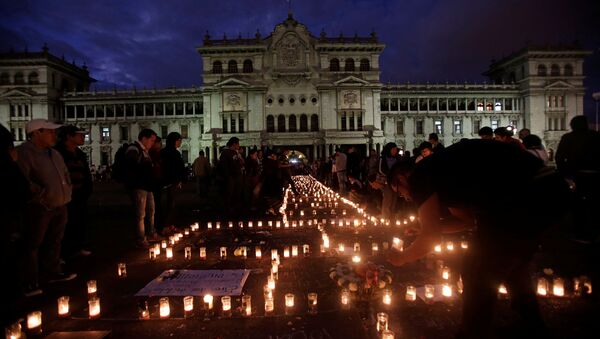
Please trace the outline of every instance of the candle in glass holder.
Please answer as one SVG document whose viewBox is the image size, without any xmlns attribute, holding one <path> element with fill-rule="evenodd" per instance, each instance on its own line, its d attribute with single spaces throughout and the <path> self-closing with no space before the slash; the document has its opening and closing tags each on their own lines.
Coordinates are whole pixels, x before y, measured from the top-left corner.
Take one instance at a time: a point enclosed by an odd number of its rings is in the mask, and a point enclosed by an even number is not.
<svg viewBox="0 0 600 339">
<path fill-rule="evenodd" d="M 275 280 L 273 276 L 271 274 L 268 278 L 267 285 L 269 289 L 274 290 L 275 288 Z"/>
<path fill-rule="evenodd" d="M 344 252 L 345 250 L 345 245 L 343 243 L 339 243 L 338 246 L 338 251 L 340 252 Z"/>
<path fill-rule="evenodd" d="M 227 256 L 227 248 L 225 247 L 220 247 L 220 256 L 221 260 L 225 260 Z"/>
<path fill-rule="evenodd" d="M 330 247 L 330 243 L 329 238 L 327 235 L 327 234 L 324 233 L 322 237 L 323 241 L 323 246 L 326 250 L 327 249 Z"/>
<path fill-rule="evenodd" d="M 393 240 L 393 248 L 394 248 L 399 251 L 403 251 L 403 244 L 404 244 L 403 240 L 397 237 L 394 237 Z"/>
<path fill-rule="evenodd" d="M 162 240 L 161 243 L 161 248 L 165 249 L 167 246 L 167 242 L 166 240 Z"/>
<path fill-rule="evenodd" d="M 206 260 L 206 247 L 200 247 L 199 252 L 199 258 L 202 260 Z"/>
<path fill-rule="evenodd" d="M 122 278 L 127 277 L 126 263 L 118 263 L 118 276 Z"/>
<path fill-rule="evenodd" d="M 273 226 L 273 222 L 272 221 L 268 221 L 268 227 L 272 227 Z"/>
<path fill-rule="evenodd" d="M 388 323 L 389 317 L 387 313 L 383 312 L 379 312 L 378 314 L 377 312 L 377 323 L 376 328 L 378 332 L 381 332 L 388 329 Z"/>
<path fill-rule="evenodd" d="M 309 244 L 304 244 L 303 247 L 303 252 L 304 256 L 308 256 L 310 253 L 310 248 Z"/>
<path fill-rule="evenodd" d="M 453 251 L 454 249 L 454 243 L 450 241 L 449 240 L 446 244 L 446 249 L 449 251 Z"/>
<path fill-rule="evenodd" d="M 229 221 L 231 222 L 228 222 L 228 226 L 229 228 L 233 228 L 233 222 Z"/>
<path fill-rule="evenodd" d="M 215 227 L 216 229 L 220 229 L 221 227 L 221 223 L 220 222 L 216 222 Z"/>
<path fill-rule="evenodd" d="M 285 310 L 286 314 L 288 314 L 292 312 L 294 305 L 294 294 L 290 293 L 286 293 L 288 294 L 285 294 Z"/>
<path fill-rule="evenodd" d="M 155 260 L 156 258 L 155 250 L 154 248 L 150 248 L 149 251 L 149 259 L 151 260 Z"/>
<path fill-rule="evenodd" d="M 387 329 L 383 331 L 382 330 L 381 339 L 394 339 L 395 337 L 395 336 L 394 332 L 388 329 Z"/>
<path fill-rule="evenodd" d="M 350 303 L 350 294 L 349 290 L 345 289 L 342 289 L 341 294 L 341 301 L 342 307 L 348 307 Z"/>
<path fill-rule="evenodd" d="M 97 284 L 96 280 L 91 280 L 87 281 L 87 291 L 89 295 L 94 294 L 97 292 Z"/>
<path fill-rule="evenodd" d="M 425 291 L 425 298 L 428 299 L 433 299 L 434 297 L 435 288 L 434 286 L 430 284 L 426 284 L 424 287 Z"/>
<path fill-rule="evenodd" d="M 155 244 L 154 245 L 154 251 L 155 257 L 159 256 L 161 252 L 161 244 L 157 243 Z"/>
<path fill-rule="evenodd" d="M 67 317 L 70 315 L 69 304 L 69 296 L 62 296 L 57 299 L 58 309 L 58 316 L 62 318 Z"/>
<path fill-rule="evenodd" d="M 184 235 L 187 236 L 190 234 L 190 230 L 189 228 L 185 228 L 184 231 Z"/>
<path fill-rule="evenodd" d="M 504 284 L 500 284 L 498 289 L 498 293 L 502 295 L 507 295 L 508 293 L 506 286 Z"/>
<path fill-rule="evenodd" d="M 416 299 L 416 287 L 411 285 L 409 285 L 406 287 L 406 291 L 405 300 L 410 301 L 415 301 Z"/>
<path fill-rule="evenodd" d="M 36 311 L 29 313 L 27 316 L 27 328 L 30 333 L 40 333 L 42 330 L 42 312 L 40 311 Z"/>
<path fill-rule="evenodd" d="M 256 259 L 261 259 L 262 257 L 262 252 L 260 246 L 256 246 L 255 249 L 255 255 Z"/>
<path fill-rule="evenodd" d="M 389 244 L 386 240 L 386 242 L 382 242 L 382 249 L 384 250 L 388 250 L 389 248 Z"/>
<path fill-rule="evenodd" d="M 248 224 L 248 228 L 252 228 L 253 226 L 253 221 L 249 221 Z"/>
<path fill-rule="evenodd" d="M 359 242 L 355 242 L 354 245 L 353 249 L 355 253 L 356 252 L 360 252 L 360 244 Z"/>
<path fill-rule="evenodd" d="M 175 243 L 175 236 L 173 235 L 174 236 L 169 236 L 168 239 L 168 244 L 170 245 L 174 245 Z"/>
<path fill-rule="evenodd" d="M 90 319 L 94 319 L 100 317 L 100 298 L 96 297 L 91 297 L 88 301 L 89 317 Z"/>
<path fill-rule="evenodd" d="M 544 278 L 539 278 L 537 284 L 537 291 L 538 295 L 545 296 L 547 295 L 548 287 L 548 281 Z"/>
<path fill-rule="evenodd" d="M 257 227 L 261 228 L 263 225 L 262 221 L 258 221 L 257 223 Z"/>
<path fill-rule="evenodd" d="M 139 318 L 142 319 L 148 319 L 150 318 L 150 314 L 147 301 L 141 301 L 139 302 L 138 303 L 138 310 Z"/>
<path fill-rule="evenodd" d="M 378 243 L 373 242 L 372 245 L 372 255 L 376 255 L 378 252 L 379 248 Z"/>
<path fill-rule="evenodd" d="M 20 321 L 18 321 L 8 326 L 5 330 L 5 335 L 7 339 L 17 339 L 24 338 Z"/>
<path fill-rule="evenodd" d="M 276 221 L 276 228 L 280 228 L 281 226 L 281 222 L 280 221 Z"/>
<path fill-rule="evenodd" d="M 183 298 L 184 312 L 184 316 L 187 317 L 191 316 L 193 314 L 194 304 L 194 297 L 192 296 L 186 296 Z"/>
<path fill-rule="evenodd" d="M 273 313 L 274 309 L 274 300 L 272 296 L 270 298 L 266 298 L 265 301 L 265 315 L 269 315 Z"/>
<path fill-rule="evenodd" d="M 452 297 L 452 285 L 451 287 L 448 283 L 444 283 L 442 287 L 442 295 L 446 297 Z"/>
<path fill-rule="evenodd" d="M 392 297 L 392 293 L 391 289 L 388 288 L 383 291 L 383 294 L 382 301 L 384 305 L 391 305 Z"/>
<path fill-rule="evenodd" d="M 207 225 L 207 229 L 210 229 L 208 230 L 212 229 L 213 225 L 212 227 L 212 222 L 208 222 Z"/>
<path fill-rule="evenodd" d="M 561 278 L 555 278 L 553 281 L 553 294 L 560 297 L 564 296 L 564 280 Z"/>
<path fill-rule="evenodd" d="M 226 317 L 231 315 L 231 297 L 229 296 L 224 296 L 220 298 L 222 299 L 221 300 L 223 315 L 226 316 Z"/>
<path fill-rule="evenodd" d="M 290 256 L 290 252 L 289 247 L 285 246 L 287 247 L 284 247 L 284 249 L 283 254 L 284 258 L 289 258 Z"/>
<path fill-rule="evenodd" d="M 166 250 L 166 256 L 167 260 L 171 260 L 173 257 L 173 248 L 171 247 L 167 247 Z"/>
<path fill-rule="evenodd" d="M 291 249 L 291 253 L 292 257 L 297 257 L 298 255 L 298 245 L 292 245 Z"/>
<path fill-rule="evenodd" d="M 439 253 L 443 252 L 442 251 L 442 246 L 440 244 L 436 244 L 438 245 L 435 245 L 434 250 L 434 252 Z"/>
<path fill-rule="evenodd" d="M 170 316 L 170 311 L 169 298 L 167 297 L 163 297 L 159 299 L 159 312 L 160 318 L 164 318 L 163 319 L 171 317 Z"/>
<path fill-rule="evenodd" d="M 247 253 L 248 251 L 246 246 L 242 246 L 241 249 L 241 254 L 245 260 L 246 258 L 247 260 Z"/>
<path fill-rule="evenodd" d="M 317 293 L 311 292 L 312 293 L 308 293 L 308 313 L 311 314 L 316 314 L 317 312 Z"/>
<path fill-rule="evenodd" d="M 353 255 L 352 258 L 352 262 L 355 263 L 360 263 L 361 261 L 361 257 L 358 255 Z"/>
<path fill-rule="evenodd" d="M 271 252 L 271 260 L 277 260 L 278 258 L 278 254 L 277 249 L 272 249 Z"/>
<path fill-rule="evenodd" d="M 186 246 L 184 250 L 184 256 L 186 260 L 190 260 L 192 256 L 192 250 L 191 246 Z"/>
<path fill-rule="evenodd" d="M 242 298 L 242 315 L 245 316 L 250 316 L 252 315 L 251 296 L 249 295 L 243 295 Z"/>
<path fill-rule="evenodd" d="M 450 276 L 450 271 L 449 267 L 445 266 L 442 269 L 442 278 L 445 280 L 449 280 Z"/>
<path fill-rule="evenodd" d="M 203 296 L 204 308 L 207 310 L 212 310 L 213 308 L 213 297 L 211 294 L 207 294 Z"/>
<path fill-rule="evenodd" d="M 466 240 L 462 240 L 464 241 L 461 241 L 461 248 L 464 249 L 468 249 L 468 242 Z"/>
<path fill-rule="evenodd" d="M 271 266 L 271 275 L 276 279 L 278 279 L 278 266 L 279 266 L 275 260 L 273 260 Z"/>
<path fill-rule="evenodd" d="M 409 216 L 410 221 L 413 222 L 414 222 L 416 218 L 414 217 L 416 216 L 413 215 Z"/>
</svg>

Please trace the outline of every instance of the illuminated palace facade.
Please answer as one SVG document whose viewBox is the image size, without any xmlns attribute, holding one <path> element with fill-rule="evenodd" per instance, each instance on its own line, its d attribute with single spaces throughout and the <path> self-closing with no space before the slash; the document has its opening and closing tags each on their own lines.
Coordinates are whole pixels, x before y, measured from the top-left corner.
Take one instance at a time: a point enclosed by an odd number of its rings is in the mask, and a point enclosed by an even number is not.
<svg viewBox="0 0 600 339">
<path fill-rule="evenodd" d="M 463 138 L 475 138 L 480 127 L 514 126 L 518 129 L 526 127 L 543 139 L 547 149 L 555 149 L 571 118 L 583 114 L 583 58 L 590 53 L 577 48 L 527 48 L 492 64 L 485 74 L 491 81 L 481 84 L 383 84 L 380 80 L 379 58 L 385 47 L 373 32 L 369 37 L 329 37 L 323 32 L 316 36 L 290 15 L 265 38 L 258 33 L 252 38 L 230 38 L 214 39 L 206 34 L 202 46 L 197 48 L 203 62 L 202 87 L 117 91 L 89 91 L 92 79 L 87 69 L 51 55 L 46 48 L 39 53 L 6 53 L 0 55 L 0 123 L 11 129 L 19 142 L 25 140 L 25 123 L 32 118 L 46 118 L 80 126 L 89 131 L 83 148 L 95 165 L 110 164 L 120 144 L 134 140 L 142 128 L 152 128 L 162 137 L 173 131 L 181 133 L 184 139 L 181 151 L 186 162 L 192 162 L 201 149 L 212 158 L 231 136 L 238 136 L 243 147 L 284 147 L 300 151 L 310 158 L 321 158 L 332 154 L 337 146 L 356 146 L 364 155 L 368 147 L 380 150 L 386 142 L 396 142 L 402 149 L 411 150 L 427 139 L 428 133 L 437 132 L 444 144 L 449 145 Z"/>
</svg>

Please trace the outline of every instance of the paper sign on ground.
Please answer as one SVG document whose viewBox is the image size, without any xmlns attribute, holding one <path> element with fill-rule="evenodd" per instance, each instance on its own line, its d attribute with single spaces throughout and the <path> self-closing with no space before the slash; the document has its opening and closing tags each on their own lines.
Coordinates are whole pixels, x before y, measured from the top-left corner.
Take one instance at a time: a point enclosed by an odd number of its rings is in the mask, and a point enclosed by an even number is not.
<svg viewBox="0 0 600 339">
<path fill-rule="evenodd" d="M 136 296 L 188 296 L 186 295 L 198 296 L 208 294 L 215 296 L 236 295 L 241 295 L 243 287 L 250 273 L 250 270 L 167 270 L 149 283 L 136 294 Z"/>
</svg>

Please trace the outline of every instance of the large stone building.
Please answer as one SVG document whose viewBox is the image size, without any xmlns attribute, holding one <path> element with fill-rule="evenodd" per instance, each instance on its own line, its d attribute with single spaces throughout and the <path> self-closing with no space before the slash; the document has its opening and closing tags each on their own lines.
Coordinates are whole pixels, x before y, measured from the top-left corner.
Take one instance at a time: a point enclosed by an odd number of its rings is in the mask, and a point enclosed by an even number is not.
<svg viewBox="0 0 600 339">
<path fill-rule="evenodd" d="M 213 39 L 207 35 L 198 50 L 203 62 L 203 87 L 199 88 L 97 92 L 87 90 L 92 81 L 85 67 L 78 67 L 50 55 L 46 48 L 42 53 L 4 54 L 0 57 L 0 123 L 10 126 L 19 140 L 24 140 L 23 123 L 34 117 L 45 117 L 79 125 L 90 130 L 85 148 L 94 164 L 109 164 L 120 144 L 134 139 L 141 128 L 150 127 L 163 136 L 172 131 L 180 132 L 184 138 L 182 152 L 185 160 L 191 162 L 200 149 L 213 157 L 232 135 L 239 137 L 243 147 L 289 147 L 305 154 L 310 158 L 329 156 L 339 146 L 355 146 L 364 154 L 369 146 L 378 149 L 391 140 L 409 151 L 427 139 L 427 133 L 437 132 L 446 146 L 463 138 L 477 137 L 479 127 L 513 126 L 519 129 L 526 127 L 543 138 L 549 150 L 553 151 L 573 116 L 583 114 L 583 58 L 590 53 L 577 48 L 527 48 L 492 64 L 484 74 L 490 78 L 489 84 L 381 84 L 379 58 L 385 47 L 373 32 L 369 37 L 328 37 L 323 32 L 316 37 L 290 15 L 265 37 Z"/>
</svg>

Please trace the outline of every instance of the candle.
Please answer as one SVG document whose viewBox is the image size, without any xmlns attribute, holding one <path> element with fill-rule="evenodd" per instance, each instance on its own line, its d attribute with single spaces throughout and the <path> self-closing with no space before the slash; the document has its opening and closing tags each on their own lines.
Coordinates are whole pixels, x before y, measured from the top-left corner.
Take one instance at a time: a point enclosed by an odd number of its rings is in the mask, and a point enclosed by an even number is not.
<svg viewBox="0 0 600 339">
<path fill-rule="evenodd" d="M 285 310 L 286 314 L 290 314 L 292 312 L 294 305 L 294 294 L 288 293 L 286 294 L 285 295 Z"/>
<path fill-rule="evenodd" d="M 94 319 L 100 317 L 100 298 L 96 297 L 91 297 L 88 301 L 89 317 L 90 319 Z"/>
<path fill-rule="evenodd" d="M 206 260 L 206 247 L 200 247 L 199 254 L 200 259 L 202 260 Z"/>
<path fill-rule="evenodd" d="M 231 297 L 229 296 L 223 296 L 222 298 L 221 296 L 221 300 L 223 315 L 226 316 L 230 316 L 231 314 Z"/>
<path fill-rule="evenodd" d="M 262 221 L 258 221 L 257 224 L 257 225 L 259 228 L 262 227 L 263 224 Z"/>
<path fill-rule="evenodd" d="M 175 236 L 173 235 L 174 236 L 169 236 L 168 240 L 168 244 L 170 245 L 174 245 L 175 243 Z"/>
<path fill-rule="evenodd" d="M 216 229 L 220 229 L 221 227 L 221 223 L 220 222 L 216 222 L 215 227 Z"/>
<path fill-rule="evenodd" d="M 406 289 L 406 293 L 405 300 L 410 301 L 415 301 L 416 299 L 416 287 L 411 285 L 408 285 Z"/>
<path fill-rule="evenodd" d="M 225 260 L 227 256 L 227 248 L 225 247 L 220 247 L 220 256 L 221 260 Z"/>
<path fill-rule="evenodd" d="M 161 246 L 163 249 L 167 247 L 167 242 L 166 240 L 162 240 L 161 242 Z"/>
<path fill-rule="evenodd" d="M 192 250 L 191 246 L 186 246 L 184 250 L 184 253 L 185 259 L 190 260 L 192 256 Z"/>
<path fill-rule="evenodd" d="M 203 297 L 204 307 L 207 310 L 212 310 L 213 308 L 213 297 L 211 294 L 207 294 Z"/>
<path fill-rule="evenodd" d="M 97 291 L 97 284 L 96 280 L 89 280 L 87 283 L 87 288 L 88 294 L 95 294 Z"/>
<path fill-rule="evenodd" d="M 210 229 L 208 230 L 212 229 L 213 225 L 212 227 L 212 222 L 208 222 L 207 225 L 207 229 Z"/>
<path fill-rule="evenodd" d="M 354 245 L 353 250 L 354 248 L 354 252 L 360 252 L 360 244 L 359 242 L 355 242 Z"/>
<path fill-rule="evenodd" d="M 537 291 L 538 295 L 542 296 L 546 296 L 547 294 L 548 287 L 548 283 L 546 279 L 544 278 L 539 278 L 537 284 Z"/>
<path fill-rule="evenodd" d="M 376 255 L 378 251 L 379 248 L 378 243 L 374 243 L 376 242 L 372 243 L 372 255 Z"/>
<path fill-rule="evenodd" d="M 242 246 L 241 249 L 241 253 L 245 260 L 247 257 L 247 248 L 246 246 Z"/>
<path fill-rule="evenodd" d="M 276 279 L 278 279 L 278 266 L 279 266 L 275 260 L 273 260 L 271 266 L 271 275 Z"/>
<path fill-rule="evenodd" d="M 429 284 L 427 284 L 424 286 L 425 290 L 425 295 L 426 299 L 430 299 L 434 298 L 434 293 L 435 289 L 433 285 Z"/>
<path fill-rule="evenodd" d="M 271 274 L 268 278 L 267 285 L 269 289 L 274 290 L 275 288 L 275 280 L 273 276 Z"/>
<path fill-rule="evenodd" d="M 243 295 L 242 298 L 242 315 L 245 316 L 251 316 L 252 314 L 251 300 L 251 296 L 249 295 Z"/>
<path fill-rule="evenodd" d="M 389 317 L 387 313 L 383 312 L 379 312 L 378 314 L 377 312 L 377 323 L 376 328 L 378 332 L 381 332 L 388 329 L 388 321 Z"/>
<path fill-rule="evenodd" d="M 564 296 L 564 280 L 560 278 L 555 278 L 553 281 L 553 294 L 560 297 Z"/>
<path fill-rule="evenodd" d="M 498 293 L 502 295 L 507 295 L 507 289 L 505 285 L 504 284 L 500 284 L 498 289 Z"/>
<path fill-rule="evenodd" d="M 40 311 L 36 311 L 29 313 L 27 316 L 27 329 L 32 333 L 40 333 L 41 331 L 42 319 L 42 312 Z"/>
<path fill-rule="evenodd" d="M 189 228 L 185 228 L 184 231 L 184 235 L 188 236 L 190 233 L 190 229 Z"/>
<path fill-rule="evenodd" d="M 255 249 L 255 255 L 256 259 L 261 259 L 262 257 L 262 252 L 260 246 L 256 246 Z"/>
<path fill-rule="evenodd" d="M 68 317 L 70 313 L 69 306 L 69 296 L 62 296 L 57 299 L 58 309 L 58 316 L 61 317 Z"/>
<path fill-rule="evenodd" d="M 389 247 L 389 243 L 387 242 L 383 242 L 382 245 L 383 250 L 387 250 Z"/>
<path fill-rule="evenodd" d="M 250 221 L 248 223 L 248 228 L 252 228 L 253 227 L 253 223 L 254 222 Z"/>
<path fill-rule="evenodd" d="M 268 226 L 271 227 L 273 226 L 273 222 L 272 221 L 268 221 Z"/>
<path fill-rule="evenodd" d="M 229 228 L 233 228 L 233 222 L 228 222 L 228 226 Z"/>
<path fill-rule="evenodd" d="M 169 298 L 167 297 L 161 297 L 159 301 L 159 310 L 160 318 L 164 318 L 163 319 L 171 317 L 170 316 L 170 311 Z"/>
<path fill-rule="evenodd" d="M 359 255 L 356 255 L 352 256 L 352 262 L 355 263 L 360 263 L 361 261 L 361 257 Z"/>
<path fill-rule="evenodd" d="M 289 247 L 285 246 L 287 247 L 284 247 L 284 249 L 283 254 L 284 258 L 289 258 L 290 254 Z"/>
<path fill-rule="evenodd" d="M 292 257 L 297 257 L 298 255 L 298 245 L 292 245 L 291 252 Z"/>
<path fill-rule="evenodd" d="M 395 336 L 394 332 L 388 329 L 382 331 L 381 339 L 394 339 L 395 337 Z"/>
<path fill-rule="evenodd" d="M 173 248 L 171 247 L 167 247 L 166 250 L 166 256 L 167 260 L 171 260 L 173 257 Z"/>
<path fill-rule="evenodd" d="M 384 305 L 391 305 L 392 296 L 392 292 L 391 289 L 385 289 L 383 293 L 383 297 L 382 300 Z"/>
<path fill-rule="evenodd" d="M 150 317 L 150 315 L 148 307 L 148 302 L 146 301 L 141 301 L 139 302 L 138 303 L 138 310 L 139 318 L 142 319 L 149 319 Z"/>
<path fill-rule="evenodd" d="M 265 301 L 265 315 L 270 315 L 274 310 L 274 301 L 272 297 L 272 295 L 270 298 L 266 298 Z"/>
<path fill-rule="evenodd" d="M 310 252 L 310 248 L 309 244 L 304 244 L 303 247 L 303 254 L 306 256 L 308 256 Z"/>
<path fill-rule="evenodd" d="M 338 246 L 338 251 L 340 252 L 344 252 L 345 248 L 344 244 L 343 243 L 339 243 Z"/>
<path fill-rule="evenodd" d="M 441 245 L 439 244 L 437 245 L 435 245 L 434 250 L 434 252 L 439 253 L 441 253 L 442 249 Z"/>
<path fill-rule="evenodd" d="M 271 260 L 277 260 L 278 258 L 278 254 L 277 249 L 272 249 L 271 252 Z"/>
<path fill-rule="evenodd" d="M 415 221 L 415 217 L 416 216 L 412 215 L 410 216 L 409 217 L 410 221 L 413 222 Z"/>
<path fill-rule="evenodd" d="M 311 314 L 316 314 L 317 312 L 317 293 L 311 292 L 312 293 L 308 293 L 308 313 Z"/>
<path fill-rule="evenodd" d="M 280 221 L 276 221 L 276 228 L 280 228 L 281 226 L 281 222 Z"/>
<path fill-rule="evenodd" d="M 22 328 L 20 322 L 18 321 L 8 326 L 5 330 L 5 334 L 7 339 L 19 339 L 24 337 L 22 332 Z"/>
<path fill-rule="evenodd" d="M 444 280 L 448 280 L 450 276 L 450 271 L 449 267 L 445 266 L 442 269 L 442 277 Z"/>
<path fill-rule="evenodd" d="M 330 247 L 329 236 L 328 238 L 327 234 L 323 233 L 322 240 L 323 238 L 323 246 L 326 250 L 327 249 Z"/>
<path fill-rule="evenodd" d="M 442 295 L 446 297 L 452 297 L 452 288 L 448 283 L 444 283 L 442 287 Z"/>
<path fill-rule="evenodd" d="M 342 307 L 346 307 L 349 306 L 350 302 L 350 292 L 346 289 L 342 289 L 341 294 L 341 301 Z"/>
<path fill-rule="evenodd" d="M 154 248 L 150 248 L 149 251 L 149 259 L 151 260 L 155 260 L 156 258 L 155 250 Z"/>
<path fill-rule="evenodd" d="M 122 278 L 127 277 L 126 263 L 118 263 L 118 276 Z"/>
<path fill-rule="evenodd" d="M 464 249 L 468 249 L 468 242 L 464 240 L 462 241 L 461 242 L 461 248 Z"/>
<path fill-rule="evenodd" d="M 453 242 L 450 241 L 446 243 L 446 248 L 448 251 L 452 251 L 454 250 L 454 246 Z"/>
<path fill-rule="evenodd" d="M 183 314 L 185 318 L 192 316 L 194 312 L 194 297 L 190 295 L 183 297 Z"/>
</svg>

